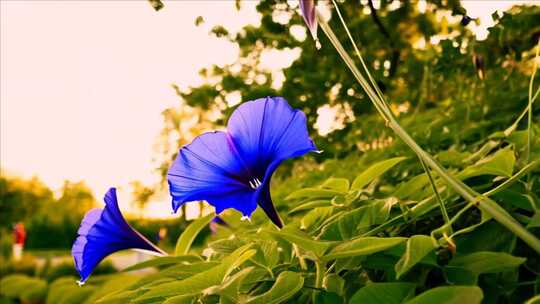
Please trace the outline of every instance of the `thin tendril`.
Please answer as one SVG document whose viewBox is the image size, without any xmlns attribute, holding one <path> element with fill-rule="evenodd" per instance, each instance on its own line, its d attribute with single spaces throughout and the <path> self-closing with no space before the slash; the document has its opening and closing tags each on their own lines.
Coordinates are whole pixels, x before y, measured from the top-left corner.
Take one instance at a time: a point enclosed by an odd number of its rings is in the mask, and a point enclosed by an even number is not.
<svg viewBox="0 0 540 304">
<path fill-rule="evenodd" d="M 430 170 L 423 160 L 419 158 L 423 168 L 426 173 L 428 177 L 433 191 L 439 204 L 441 211 L 443 217 L 445 222 L 449 227 L 450 233 L 452 233 L 452 228 L 448 214 L 444 203 L 441 198 L 436 186 L 433 178 L 431 174 Z"/>
</svg>

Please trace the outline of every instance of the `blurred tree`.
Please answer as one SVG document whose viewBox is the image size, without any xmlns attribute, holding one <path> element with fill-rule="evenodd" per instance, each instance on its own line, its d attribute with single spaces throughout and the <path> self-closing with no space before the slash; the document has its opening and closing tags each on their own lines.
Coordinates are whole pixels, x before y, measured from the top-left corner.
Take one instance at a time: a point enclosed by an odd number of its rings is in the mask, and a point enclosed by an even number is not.
<svg viewBox="0 0 540 304">
<path fill-rule="evenodd" d="M 76 236 L 76 232 L 83 217 L 86 212 L 97 205 L 96 201 L 90 188 L 82 182 L 75 182 L 65 181 L 58 199 L 53 200 L 45 204 L 40 205 L 40 208 L 27 220 L 28 224 L 28 248 L 70 248 Z"/>
<path fill-rule="evenodd" d="M 2 176 L 0 179 L 0 229 L 11 229 L 12 225 L 17 222 L 26 220 L 39 210 L 42 205 L 50 204 L 54 199 L 52 191 L 36 177 L 29 180 L 24 180 L 19 178 Z"/>
<path fill-rule="evenodd" d="M 139 181 L 131 181 L 132 193 L 133 203 L 138 209 L 141 217 L 143 217 L 143 213 L 146 206 L 152 197 L 156 193 L 153 187 L 146 186 Z"/>
<path fill-rule="evenodd" d="M 58 208 L 60 208 L 56 210 L 62 210 L 66 216 L 72 215 L 78 218 L 83 214 L 96 205 L 96 202 L 91 189 L 83 182 L 75 182 L 65 181 L 63 186 L 61 190 L 61 195 L 56 203 Z"/>
<path fill-rule="evenodd" d="M 479 42 L 470 28 L 473 24 L 458 0 L 431 0 L 419 2 L 383 0 L 378 2 L 365 1 L 339 1 L 340 9 L 374 76 L 399 118 L 412 123 L 417 112 L 438 109 L 440 117 L 452 115 L 456 118 L 453 125 L 444 125 L 447 129 L 460 131 L 451 139 L 437 131 L 427 135 L 425 126 L 411 132 L 430 146 L 459 144 L 460 140 L 478 140 L 478 133 L 468 132 L 469 139 L 461 134 L 482 124 L 484 136 L 511 119 L 526 104 L 527 80 L 530 75 L 531 50 L 540 36 L 540 7 L 517 7 L 501 15 L 493 15 L 498 24 L 491 28 L 489 38 Z M 271 95 L 284 96 L 293 107 L 302 109 L 307 115 L 311 131 L 319 148 L 326 152 L 315 157 L 319 160 L 326 158 L 343 157 L 351 152 L 382 147 L 392 142 L 392 133 L 385 128 L 374 128 L 382 122 L 372 115 L 373 108 L 361 89 L 324 36 L 319 34 L 323 48 L 317 50 L 312 39 L 308 36 L 296 3 L 266 0 L 257 4 L 257 11 L 262 15 L 260 25 L 247 25 L 237 33 L 232 33 L 222 26 L 214 26 L 210 33 L 220 39 L 227 39 L 239 46 L 240 56 L 236 62 L 222 67 L 215 65 L 200 71 L 207 83 L 181 91 L 175 87 L 180 98 L 180 106 L 164 111 L 165 126 L 161 137 L 167 144 L 167 149 L 161 150 L 160 171 L 165 178 L 166 170 L 180 147 L 203 131 L 224 126 L 229 115 L 240 102 Z M 330 23 L 345 46 L 353 50 L 330 2 L 319 1 L 319 10 L 331 13 Z M 273 61 L 267 58 L 275 55 L 291 57 L 292 64 L 281 70 L 272 67 Z M 473 58 L 483 57 L 483 72 L 486 78 L 479 80 Z M 181 125 L 188 119 L 192 119 L 188 132 Z M 326 114 L 327 131 L 319 119 Z M 489 91 L 488 87 L 496 87 L 501 89 Z M 490 115 L 490 122 L 481 120 Z M 525 54 L 528 60 L 520 61 Z M 433 119 L 427 125 L 438 121 Z"/>
<path fill-rule="evenodd" d="M 76 236 L 76 232 L 85 213 L 97 204 L 90 189 L 82 182 L 65 182 L 61 190 L 59 198 L 55 198 L 52 191 L 37 178 L 26 180 L 15 177 L 0 177 L 0 230 L 9 231 L 14 223 L 21 221 L 25 223 L 28 235 L 27 242 L 27 248 L 69 248 Z"/>
</svg>

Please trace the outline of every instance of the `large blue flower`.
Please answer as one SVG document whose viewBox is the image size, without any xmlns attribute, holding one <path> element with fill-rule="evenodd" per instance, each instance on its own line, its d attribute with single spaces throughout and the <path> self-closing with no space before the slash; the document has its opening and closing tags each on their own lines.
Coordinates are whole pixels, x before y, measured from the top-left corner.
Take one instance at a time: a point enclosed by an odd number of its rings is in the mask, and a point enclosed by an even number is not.
<svg viewBox="0 0 540 304">
<path fill-rule="evenodd" d="M 278 227 L 282 227 L 282 223 L 273 205 L 270 195 L 270 181 L 273 173 L 281 162 L 289 158 L 300 156 L 310 151 L 317 150 L 307 131 L 306 118 L 303 112 L 292 109 L 285 99 L 278 97 L 267 97 L 244 103 L 235 110 L 229 120 L 226 132 L 217 131 L 203 134 L 194 139 L 192 143 L 183 147 L 168 172 L 168 179 L 174 212 L 185 202 L 201 200 L 205 200 L 215 207 L 217 214 L 228 208 L 233 208 L 241 212 L 244 216 L 249 217 L 259 204 L 267 215 Z"/>
<path fill-rule="evenodd" d="M 74 243 L 72 249 L 72 255 L 74 259 L 75 266 L 81 277 L 80 283 L 84 283 L 97 265 L 107 256 L 118 251 L 128 249 L 139 249 L 152 251 L 161 254 L 166 255 L 163 251 L 154 245 L 143 236 L 135 230 L 127 223 L 119 210 L 115 188 L 111 188 L 106 194 L 104 198 L 106 205 L 104 209 L 93 209 L 87 212 L 81 223 L 78 233 L 78 237 Z"/>
</svg>

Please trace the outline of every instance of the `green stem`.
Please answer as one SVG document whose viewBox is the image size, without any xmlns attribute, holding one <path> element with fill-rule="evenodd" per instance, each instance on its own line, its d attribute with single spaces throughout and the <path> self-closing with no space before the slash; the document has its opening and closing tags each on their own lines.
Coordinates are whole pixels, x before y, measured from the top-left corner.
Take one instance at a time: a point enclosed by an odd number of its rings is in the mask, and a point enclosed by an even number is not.
<svg viewBox="0 0 540 304">
<path fill-rule="evenodd" d="M 504 182 L 495 188 L 483 194 L 485 196 L 491 196 L 507 188 L 522 177 L 527 174 L 540 165 L 540 159 L 537 159 L 528 164 L 515 174 Z"/>
<path fill-rule="evenodd" d="M 368 69 L 362 56 L 352 35 L 349 30 L 347 25 L 343 17 L 342 16 L 338 6 L 335 0 L 332 0 L 333 4 L 335 8 L 339 18 L 347 34 L 350 41 L 353 46 L 356 56 L 358 57 L 364 70 L 365 71 L 372 86 L 375 90 L 379 98 L 384 101 L 384 96 L 380 90 L 377 84 Z"/>
<path fill-rule="evenodd" d="M 420 157 L 420 162 L 429 179 L 432 189 L 435 195 L 440 207 L 441 211 L 441 213 L 445 222 L 449 227 L 450 232 L 452 232 L 452 228 L 448 214 L 444 203 L 441 198 L 436 186 L 436 185 L 432 176 L 430 170 L 422 159 Z"/>
<path fill-rule="evenodd" d="M 433 169 L 451 188 L 468 201 L 476 206 L 491 216 L 497 221 L 518 236 L 536 251 L 540 254 L 540 240 L 527 230 L 509 214 L 505 209 L 501 207 L 494 201 L 478 193 L 446 172 L 442 167 L 411 138 L 409 134 L 404 131 L 398 123 L 393 121 L 389 124 L 399 137 L 425 161 L 427 165 Z"/>
<path fill-rule="evenodd" d="M 495 188 L 488 191 L 481 195 L 488 197 L 494 195 L 503 190 L 506 189 L 512 185 L 522 177 L 533 170 L 540 165 L 540 159 L 537 159 L 524 167 L 518 172 Z M 403 214 L 395 217 L 391 219 L 369 231 L 363 234 L 362 237 L 374 235 L 379 233 L 385 229 L 400 222 L 403 218 L 405 223 L 406 221 Z M 416 204 L 411 210 L 413 214 L 416 213 L 424 214 L 429 211 L 434 208 L 430 206 L 431 202 L 435 197 L 435 195 L 433 195 Z M 458 214 L 460 214 L 463 210 L 467 210 L 473 205 L 469 203 L 466 207 L 459 211 Z M 449 222 L 454 223 L 455 216 Z"/>
<path fill-rule="evenodd" d="M 424 151 L 405 130 L 401 127 L 385 104 L 377 95 L 369 85 L 341 44 L 329 26 L 321 15 L 317 13 L 317 18 L 322 29 L 332 44 L 360 84 L 381 116 L 386 120 L 387 124 L 395 133 L 403 141 L 430 167 L 445 181 L 447 185 L 468 201 L 474 204 L 519 237 L 536 251 L 540 254 L 540 240 L 527 230 L 506 212 L 507 211 L 492 200 L 479 194 L 446 172 L 446 170 L 435 161 L 432 156 Z"/>
<path fill-rule="evenodd" d="M 533 94 L 533 90 L 534 80 L 537 68 L 537 60 L 539 55 L 540 47 L 540 38 L 537 44 L 533 70 L 529 84 L 529 90 L 528 95 L 529 99 L 528 106 L 528 112 L 527 135 L 527 143 L 526 156 L 525 160 L 527 164 L 530 158 L 530 154 L 532 138 L 532 114 Z M 527 178 L 527 187 L 529 191 L 532 186 L 530 182 L 530 173 Z"/>
<path fill-rule="evenodd" d="M 294 252 L 297 257 L 299 261 L 300 268 L 303 270 L 307 270 L 307 265 L 304 258 L 301 255 L 298 246 L 295 244 L 293 244 L 293 248 Z"/>
<path fill-rule="evenodd" d="M 316 303 L 316 298 L 317 290 L 322 290 L 323 280 L 324 275 L 326 270 L 325 271 L 326 266 L 325 262 L 323 262 L 319 260 L 317 260 L 316 262 L 315 260 L 316 271 L 315 288 L 318 289 L 314 291 L 312 296 L 313 298 L 312 299 L 313 303 Z"/>
<path fill-rule="evenodd" d="M 389 120 L 387 117 L 392 113 L 388 113 L 388 109 L 378 101 L 380 100 L 369 84 L 367 82 L 360 71 L 359 71 L 354 62 L 345 50 L 327 23 L 325 22 L 323 17 L 317 14 L 317 18 L 323 30 L 346 64 L 349 68 L 360 85 L 373 103 L 376 109 L 385 121 L 389 124 Z"/>
<path fill-rule="evenodd" d="M 513 132 L 514 132 L 522 118 L 529 112 L 529 105 L 527 105 L 520 115 L 518 117 L 514 123 L 504 131 L 504 135 L 507 136 L 508 136 Z M 529 104 L 533 104 L 540 93 L 540 87 L 538 88 L 537 88 L 536 92 L 530 101 Z"/>
</svg>

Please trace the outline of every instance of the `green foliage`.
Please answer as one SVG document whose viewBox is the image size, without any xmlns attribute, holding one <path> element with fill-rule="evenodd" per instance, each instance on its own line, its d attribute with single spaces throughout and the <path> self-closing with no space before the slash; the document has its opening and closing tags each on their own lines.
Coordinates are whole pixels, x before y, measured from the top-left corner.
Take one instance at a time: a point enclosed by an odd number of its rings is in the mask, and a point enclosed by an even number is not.
<svg viewBox="0 0 540 304">
<path fill-rule="evenodd" d="M 200 231 L 209 224 L 215 215 L 211 214 L 204 217 L 198 219 L 189 225 L 184 231 L 178 239 L 175 250 L 175 255 L 184 255 L 188 253 L 193 242 Z"/>
<path fill-rule="evenodd" d="M 331 260 L 339 258 L 344 258 L 360 256 L 370 255 L 393 247 L 405 241 L 405 238 L 389 238 L 367 237 L 364 237 L 341 243 L 330 251 L 328 254 L 323 257 L 326 260 Z"/>
<path fill-rule="evenodd" d="M 8 259 L 0 258 L 0 277 L 6 276 L 6 275 L 15 273 L 20 274 L 24 274 L 29 276 L 33 276 L 37 274 L 37 267 L 36 262 L 34 257 L 30 256 L 23 256 L 22 260 L 16 261 Z"/>
<path fill-rule="evenodd" d="M 484 299 L 489 303 L 526 301 L 537 292 L 533 284 L 519 285 L 521 279 L 535 275 L 528 267 L 538 262 L 538 256 L 517 240 L 513 234 L 473 208 L 463 209 L 465 202 L 434 175 L 434 182 L 444 201 L 451 217 L 451 229 L 442 222 L 441 214 L 428 181 L 419 164 L 394 155 L 403 147 L 397 144 L 380 151 L 368 152 L 359 157 L 353 155 L 338 161 L 329 160 L 314 169 L 309 162 L 295 166 L 291 176 L 279 176 L 273 185 L 278 191 L 276 202 L 287 224 L 281 231 L 276 229 L 256 211 L 251 223 L 241 222 L 238 213 L 229 210 L 220 215 L 230 226 L 221 228 L 215 235 L 207 235 L 203 247 L 190 248 L 189 244 L 211 217 L 196 220 L 179 238 L 183 255 L 159 258 L 136 265 L 127 270 L 155 267 L 160 270 L 103 296 L 99 303 L 193 303 L 199 301 L 205 303 L 304 303 L 308 302 L 321 303 L 479 303 Z M 511 175 L 521 170 L 519 153 L 504 137 L 463 146 L 461 150 L 446 150 L 438 155 L 453 166 L 454 173 L 478 191 L 487 193 L 516 217 L 534 224 L 537 184 L 529 190 Z M 496 195 L 511 190 L 532 197 L 533 206 L 509 202 Z M 304 179 L 308 181 L 299 186 L 291 181 Z M 353 189 L 354 180 L 362 180 L 357 188 Z M 530 174 L 536 179 L 539 173 L 533 169 Z"/>
<path fill-rule="evenodd" d="M 300 231 L 290 231 L 285 229 L 282 231 L 268 232 L 280 237 L 285 240 L 291 243 L 296 245 L 304 250 L 313 254 L 314 256 L 319 258 L 323 256 L 328 249 L 332 246 L 332 243 L 328 242 L 314 240 Z"/>
<path fill-rule="evenodd" d="M 77 277 L 79 275 L 75 269 L 73 261 L 71 260 L 67 261 L 61 262 L 53 266 L 45 267 L 41 271 L 41 276 L 48 281 L 51 282 L 61 277 L 70 276 Z M 92 273 L 96 275 L 103 274 L 108 274 L 116 272 L 117 270 L 110 261 L 105 261 L 100 263 Z"/>
<path fill-rule="evenodd" d="M 277 278 L 274 284 L 271 289 L 266 292 L 262 294 L 248 299 L 245 303 L 256 304 L 274 304 L 281 303 L 291 297 L 297 292 L 301 289 L 304 283 L 304 279 L 299 273 L 293 272 L 283 271 Z"/>
<path fill-rule="evenodd" d="M 411 268 L 421 261 L 429 254 L 434 252 L 436 246 L 434 245 L 433 240 L 429 237 L 421 235 L 415 235 L 410 238 L 407 241 L 405 252 L 400 259 L 395 265 L 396 278 L 399 279 L 403 275 L 408 272 Z"/>
<path fill-rule="evenodd" d="M 0 295 L 9 298 L 16 299 L 20 299 L 25 302 L 32 303 L 38 303 L 44 300 L 46 295 L 47 289 L 47 282 L 43 280 L 26 276 L 27 275 L 15 274 L 4 277 L 0 281 Z"/>
<path fill-rule="evenodd" d="M 439 303 L 444 304 L 449 303 L 472 304 L 477 304 L 481 303 L 483 297 L 482 290 L 477 287 L 454 286 L 450 287 L 439 287 L 425 292 L 405 303 L 410 304 L 420 304 Z"/>
<path fill-rule="evenodd" d="M 359 304 L 363 303 L 378 304 L 397 304 L 402 303 L 414 293 L 415 285 L 411 283 L 373 283 L 367 285 L 356 292 L 349 302 L 351 304 Z"/>
<path fill-rule="evenodd" d="M 393 167 L 397 164 L 405 159 L 404 157 L 399 157 L 390 159 L 374 164 L 368 168 L 355 178 L 350 189 L 358 191 L 362 189 L 376 178 L 384 173 Z"/>
</svg>

